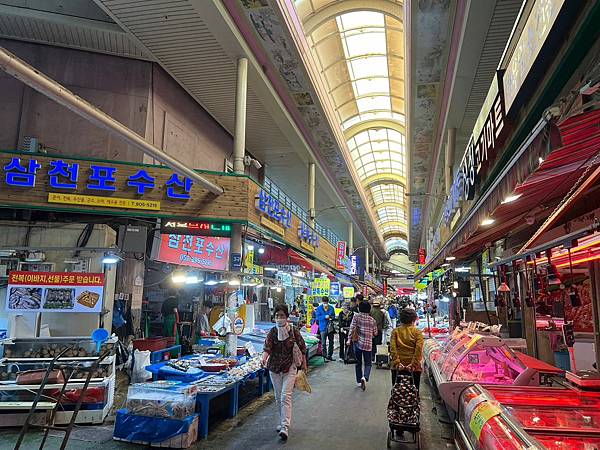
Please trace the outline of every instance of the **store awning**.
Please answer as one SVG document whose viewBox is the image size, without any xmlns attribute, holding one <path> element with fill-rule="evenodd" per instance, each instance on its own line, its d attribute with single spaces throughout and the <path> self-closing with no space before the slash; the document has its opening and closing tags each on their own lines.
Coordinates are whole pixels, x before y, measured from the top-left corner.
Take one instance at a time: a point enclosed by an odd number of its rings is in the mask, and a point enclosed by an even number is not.
<svg viewBox="0 0 600 450">
<path fill-rule="evenodd" d="M 533 216 L 538 227 L 541 220 L 548 216 L 590 164 L 591 159 L 600 151 L 600 110 L 594 110 L 569 117 L 556 125 L 546 124 L 537 128 L 537 134 L 528 141 L 527 148 L 520 148 L 516 156 L 491 188 L 492 192 L 486 193 L 468 213 L 468 219 L 458 227 L 447 243 L 416 276 L 420 277 L 440 266 L 447 256 L 453 256 L 460 260 L 469 258 L 483 250 L 488 244 L 508 235 L 525 230 L 532 225 L 527 223 L 526 216 Z M 494 224 L 488 227 L 482 226 L 481 221 L 489 217 L 495 220 Z M 503 201 L 510 196 L 518 197 L 514 201 L 506 203 Z M 557 135 L 560 139 L 556 145 Z"/>
</svg>

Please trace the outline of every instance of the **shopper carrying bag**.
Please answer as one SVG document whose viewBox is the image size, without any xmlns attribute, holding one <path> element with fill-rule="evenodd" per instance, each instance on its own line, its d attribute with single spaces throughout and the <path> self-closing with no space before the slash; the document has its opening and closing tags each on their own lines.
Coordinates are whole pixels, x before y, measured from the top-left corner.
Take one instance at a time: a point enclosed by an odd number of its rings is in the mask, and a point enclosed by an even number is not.
<svg viewBox="0 0 600 450">
<path fill-rule="evenodd" d="M 392 385 L 394 385 L 398 375 L 410 375 L 414 381 L 415 386 L 418 393 L 422 369 L 422 363 L 424 339 L 423 334 L 415 325 L 418 317 L 414 309 L 406 308 L 401 311 L 399 315 L 400 325 L 392 331 L 390 343 L 390 352 Z"/>
<path fill-rule="evenodd" d="M 359 303 L 359 313 L 354 315 L 350 328 L 350 336 L 346 345 L 353 345 L 356 361 L 355 372 L 357 385 L 364 391 L 369 380 L 372 364 L 371 356 L 373 345 L 373 337 L 378 333 L 376 321 L 369 315 L 372 306 L 367 302 L 363 301 Z M 363 372 L 363 360 L 364 362 L 364 375 Z"/>
<path fill-rule="evenodd" d="M 274 314 L 276 325 L 269 332 L 265 341 L 262 365 L 269 370 L 275 393 L 275 398 L 279 411 L 279 423 L 276 429 L 280 437 L 284 442 L 288 439 L 292 413 L 292 396 L 299 367 L 305 374 L 306 366 L 306 344 L 298 330 L 292 327 L 288 321 L 289 314 L 287 305 L 279 304 L 274 307 Z"/>
</svg>

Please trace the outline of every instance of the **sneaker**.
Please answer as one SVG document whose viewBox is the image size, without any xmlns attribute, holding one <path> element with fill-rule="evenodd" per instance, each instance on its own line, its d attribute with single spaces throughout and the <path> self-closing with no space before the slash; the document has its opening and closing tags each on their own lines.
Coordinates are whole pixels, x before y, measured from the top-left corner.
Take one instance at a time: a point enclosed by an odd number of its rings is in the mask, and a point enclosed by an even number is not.
<svg viewBox="0 0 600 450">
<path fill-rule="evenodd" d="M 365 391 L 366 389 L 366 379 L 363 377 L 361 380 L 360 385 L 362 390 Z"/>
<path fill-rule="evenodd" d="M 279 436 L 282 441 L 287 441 L 288 437 L 288 433 L 286 429 L 284 428 L 279 432 Z"/>
<path fill-rule="evenodd" d="M 279 433 L 281 431 L 282 427 L 283 426 L 279 425 L 276 427 L 276 432 Z"/>
<path fill-rule="evenodd" d="M 357 385 L 357 387 L 362 388 L 362 383 L 358 382 Z"/>
</svg>

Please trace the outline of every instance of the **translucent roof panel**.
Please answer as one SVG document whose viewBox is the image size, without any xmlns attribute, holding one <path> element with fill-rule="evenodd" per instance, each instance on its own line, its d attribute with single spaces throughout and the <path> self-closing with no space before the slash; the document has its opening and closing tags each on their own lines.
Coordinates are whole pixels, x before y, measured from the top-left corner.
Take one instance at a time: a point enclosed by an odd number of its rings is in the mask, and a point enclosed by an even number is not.
<svg viewBox="0 0 600 450">
<path fill-rule="evenodd" d="M 406 240 L 402 239 L 391 239 L 385 241 L 386 248 L 389 253 L 393 250 L 407 250 L 408 248 L 408 244 Z"/>
<path fill-rule="evenodd" d="M 399 16 L 387 9 L 389 15 L 375 10 L 343 11 L 344 2 L 333 0 L 295 0 L 296 8 L 300 18 L 309 29 L 307 38 L 336 112 L 339 125 L 346 134 L 347 147 L 376 219 L 383 234 L 407 232 L 407 221 L 405 191 L 406 173 L 406 140 L 403 132 L 405 123 L 404 80 L 404 28 Z M 335 4 L 338 16 L 327 16 L 325 11 Z M 396 3 L 400 12 L 402 0 L 388 0 Z"/>
</svg>

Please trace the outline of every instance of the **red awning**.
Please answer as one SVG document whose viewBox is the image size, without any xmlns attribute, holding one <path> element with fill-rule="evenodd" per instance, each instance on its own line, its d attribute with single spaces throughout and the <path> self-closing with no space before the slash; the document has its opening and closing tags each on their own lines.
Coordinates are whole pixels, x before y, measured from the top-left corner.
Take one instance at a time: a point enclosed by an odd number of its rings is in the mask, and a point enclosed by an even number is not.
<svg viewBox="0 0 600 450">
<path fill-rule="evenodd" d="M 549 153 L 540 147 L 544 145 L 550 145 L 552 130 L 547 128 L 544 133 L 509 171 L 498 187 L 497 192 L 493 192 L 479 208 L 468 223 L 424 269 L 422 273 L 427 273 L 441 264 L 447 256 L 451 255 L 461 259 L 467 259 L 480 252 L 487 244 L 530 227 L 526 220 L 526 216 L 533 216 L 537 225 L 552 212 L 554 208 L 565 196 L 582 174 L 592 159 L 600 150 L 600 109 L 571 116 L 558 124 L 557 128 L 560 135 L 560 145 Z M 491 217 L 495 219 L 494 225 L 483 228 L 480 224 L 485 217 Z M 521 195 L 516 201 L 504 204 L 501 201 L 510 194 Z M 538 162 L 540 155 L 546 155 L 542 163 Z"/>
</svg>

